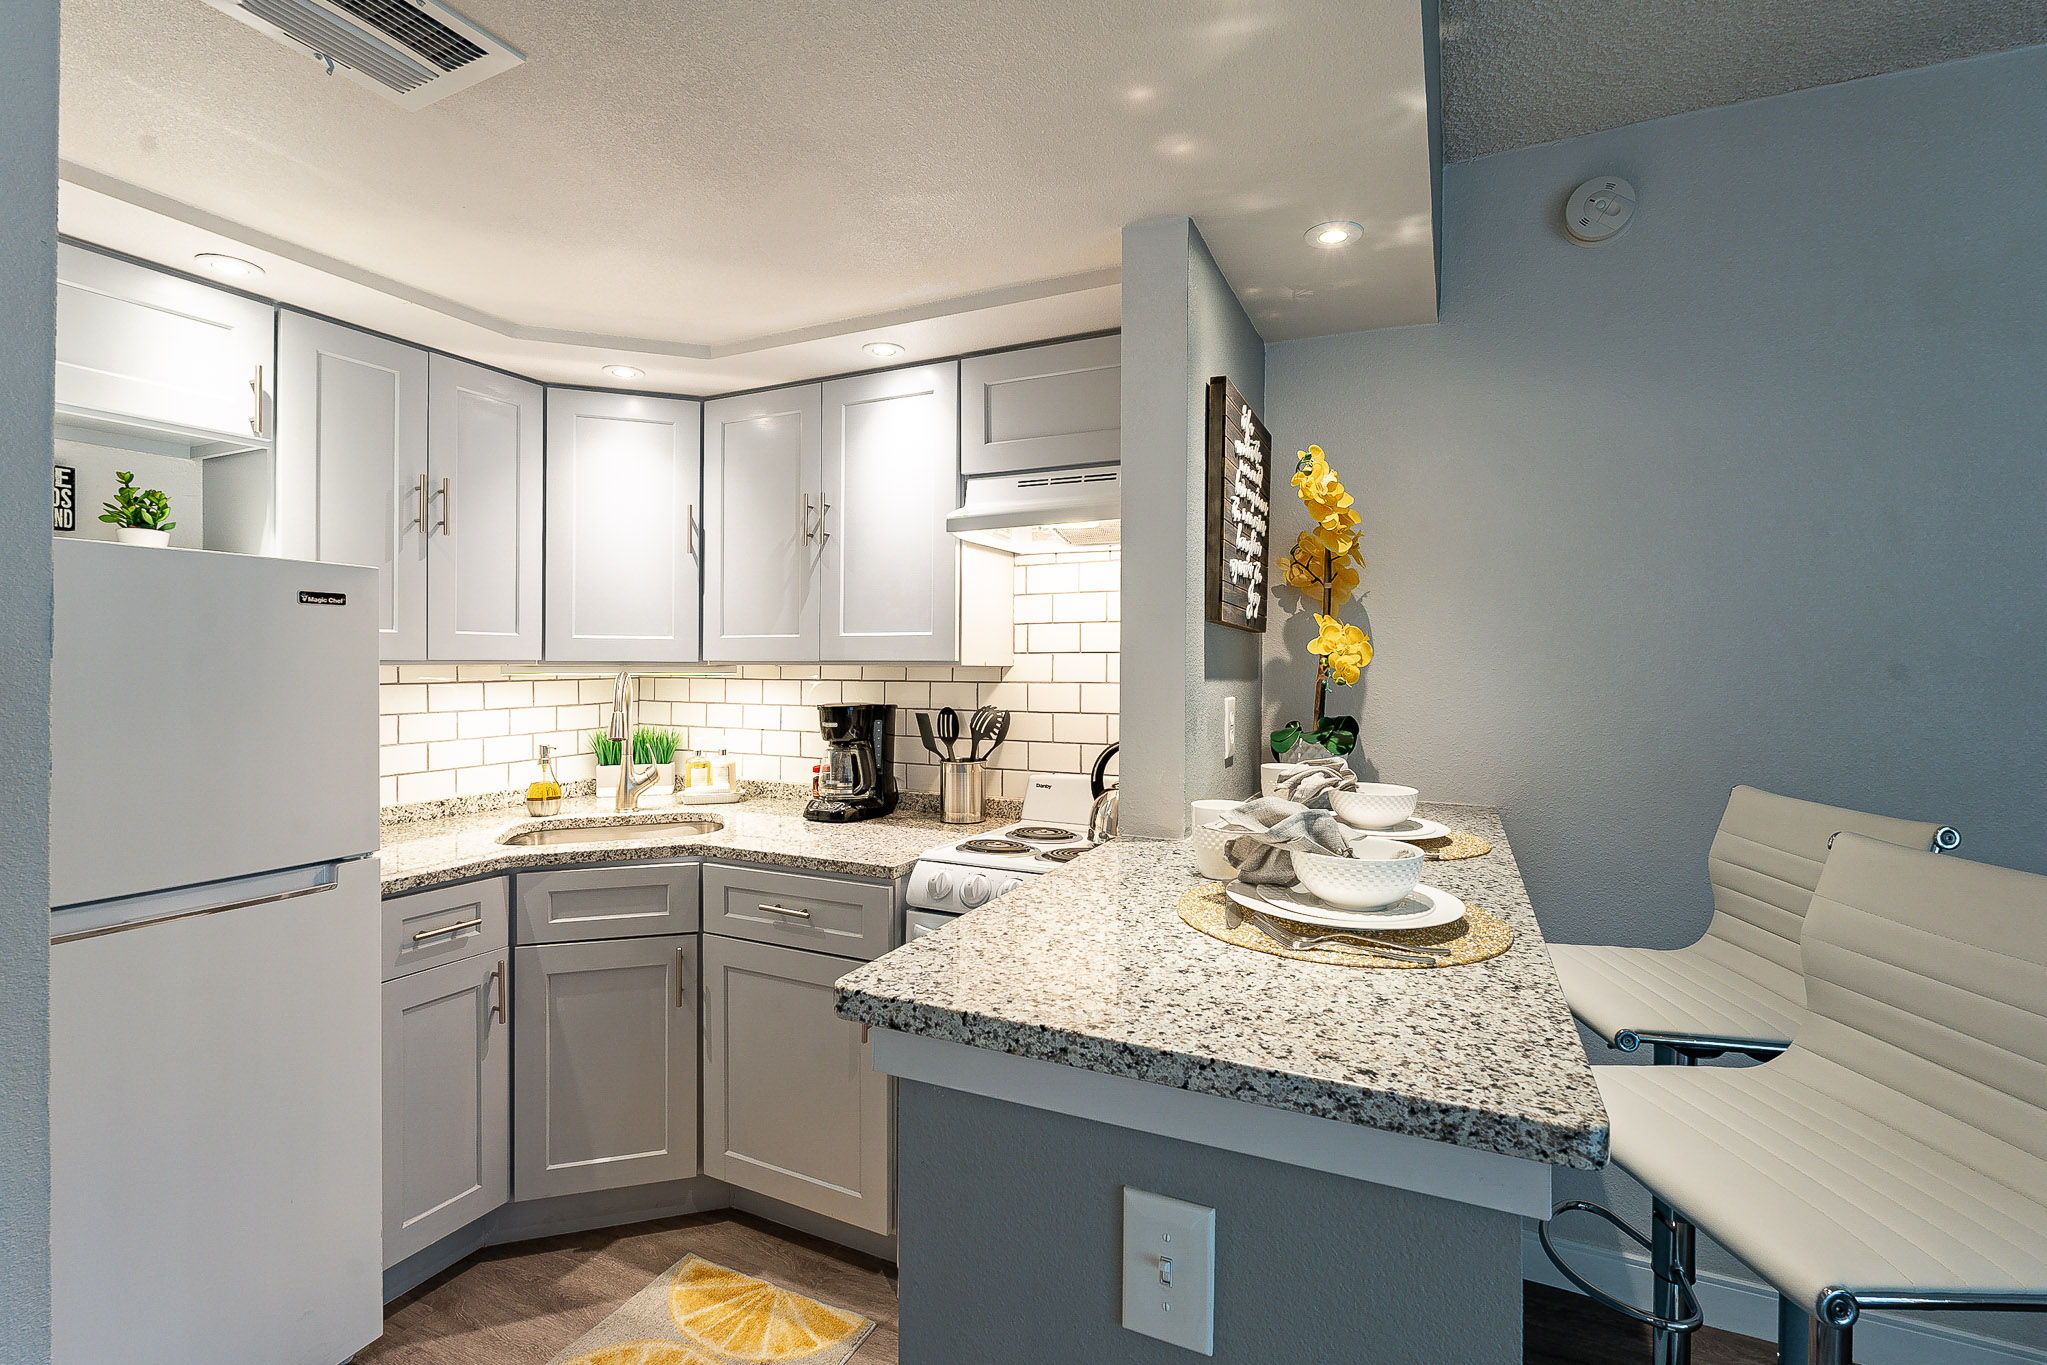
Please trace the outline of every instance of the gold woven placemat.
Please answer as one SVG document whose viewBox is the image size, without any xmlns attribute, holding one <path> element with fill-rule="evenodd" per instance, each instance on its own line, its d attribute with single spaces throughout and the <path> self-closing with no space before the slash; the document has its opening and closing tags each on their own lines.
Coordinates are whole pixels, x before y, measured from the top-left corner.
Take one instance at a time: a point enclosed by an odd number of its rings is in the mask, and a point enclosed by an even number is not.
<svg viewBox="0 0 2047 1365">
<path fill-rule="evenodd" d="M 1452 955 L 1427 964 L 1374 956 L 1369 949 L 1344 947 L 1298 950 L 1281 947 L 1248 922 L 1228 927 L 1228 901 L 1221 882 L 1211 882 L 1184 893 L 1175 908 L 1183 922 L 1209 936 L 1238 947 L 1295 960 L 1345 966 L 1392 969 L 1424 969 L 1477 963 L 1501 954 L 1513 943 L 1515 935 L 1511 926 L 1490 911 L 1468 905 L 1464 919 L 1432 928 L 1372 931 L 1372 935 L 1393 943 L 1448 948 Z M 1281 926 L 1299 935 L 1336 932 L 1325 926 L 1310 925 L 1271 914 Z"/>
<path fill-rule="evenodd" d="M 1429 840 L 1408 840 L 1423 849 L 1428 860 L 1456 860 L 1481 856 L 1493 851 L 1489 841 L 1464 831 L 1453 829 L 1448 835 Z"/>
</svg>

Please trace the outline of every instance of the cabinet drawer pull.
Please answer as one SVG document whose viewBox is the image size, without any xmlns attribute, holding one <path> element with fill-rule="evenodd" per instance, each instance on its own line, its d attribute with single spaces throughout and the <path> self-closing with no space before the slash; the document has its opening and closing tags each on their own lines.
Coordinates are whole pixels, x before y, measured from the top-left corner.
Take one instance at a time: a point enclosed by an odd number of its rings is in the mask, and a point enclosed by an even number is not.
<svg viewBox="0 0 2047 1365">
<path fill-rule="evenodd" d="M 442 504 L 437 528 L 444 536 L 452 533 L 451 519 L 452 509 L 451 478 L 443 477 L 438 495 Z"/>
<path fill-rule="evenodd" d="M 506 962 L 501 959 L 497 964 L 491 975 L 493 990 L 493 997 L 490 1009 L 493 1018 L 498 1022 L 504 1022 L 508 1016 L 508 984 L 506 976 Z"/>
<path fill-rule="evenodd" d="M 413 941 L 419 942 L 473 928 L 481 927 L 484 923 L 484 919 L 479 917 L 446 925 L 436 928 L 418 931 L 413 934 Z"/>
<path fill-rule="evenodd" d="M 812 910 L 798 907 L 790 907 L 774 903 L 760 902 L 756 907 L 761 910 L 794 918 L 807 919 L 812 917 Z"/>
</svg>

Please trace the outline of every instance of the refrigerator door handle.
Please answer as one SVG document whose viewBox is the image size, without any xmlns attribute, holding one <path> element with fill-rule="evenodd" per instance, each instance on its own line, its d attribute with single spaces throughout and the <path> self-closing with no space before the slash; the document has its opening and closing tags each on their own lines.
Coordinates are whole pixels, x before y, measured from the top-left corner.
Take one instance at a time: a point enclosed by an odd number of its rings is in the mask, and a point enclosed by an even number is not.
<svg viewBox="0 0 2047 1365">
<path fill-rule="evenodd" d="M 195 908 L 158 917 L 52 935 L 50 942 L 55 945 L 93 938 L 205 916 L 332 891 L 340 884 L 334 880 L 309 886 L 287 890 L 268 895 Z"/>
</svg>

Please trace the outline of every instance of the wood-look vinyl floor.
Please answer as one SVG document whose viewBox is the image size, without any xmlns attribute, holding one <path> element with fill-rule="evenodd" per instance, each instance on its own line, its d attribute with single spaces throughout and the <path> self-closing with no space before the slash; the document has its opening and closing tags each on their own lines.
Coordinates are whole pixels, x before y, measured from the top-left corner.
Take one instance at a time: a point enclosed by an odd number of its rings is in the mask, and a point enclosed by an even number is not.
<svg viewBox="0 0 2047 1365">
<path fill-rule="evenodd" d="M 539 1240 L 481 1252 L 388 1305 L 385 1336 L 356 1357 L 357 1365 L 540 1365 L 603 1319 L 665 1269 L 691 1252 L 744 1273 L 757 1275 L 872 1319 L 878 1324 L 849 1365 L 895 1365 L 898 1354 L 894 1266 L 733 1211 L 722 1211 Z M 1647 1365 L 1651 1358 L 1647 1332 L 1577 1295 L 1529 1284 L 1525 1294 L 1525 1365 Z M 1694 1350 L 1694 1365 L 1774 1365 L 1774 1347 L 1767 1343 L 1710 1329 L 1701 1332 Z"/>
</svg>

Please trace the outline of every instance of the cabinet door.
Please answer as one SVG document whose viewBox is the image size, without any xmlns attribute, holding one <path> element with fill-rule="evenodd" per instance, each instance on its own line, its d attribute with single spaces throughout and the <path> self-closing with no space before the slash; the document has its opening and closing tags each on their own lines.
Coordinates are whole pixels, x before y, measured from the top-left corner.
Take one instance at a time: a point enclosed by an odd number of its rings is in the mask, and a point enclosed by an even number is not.
<svg viewBox="0 0 2047 1365">
<path fill-rule="evenodd" d="M 694 933 L 699 927 L 700 865 L 694 862 L 520 873 L 516 875 L 517 935 L 520 944 L 529 944 Z"/>
<path fill-rule="evenodd" d="M 961 363 L 961 469 L 967 475 L 1120 463 L 1120 336 L 1113 335 L 970 358 Z"/>
<path fill-rule="evenodd" d="M 66 243 L 58 248 L 55 396 L 60 413 L 121 418 L 244 439 L 269 437 L 268 397 L 273 364 L 275 309 L 270 305 Z"/>
<path fill-rule="evenodd" d="M 958 363 L 947 362 L 831 381 L 823 386 L 822 513 L 820 519 L 820 657 L 825 659 L 947 662 L 959 658 L 959 543 L 945 528 L 946 515 L 959 503 Z"/>
<path fill-rule="evenodd" d="M 546 659 L 567 662 L 690 662 L 699 659 L 699 565 L 695 533 L 701 476 L 701 403 L 685 400 L 555 388 L 547 396 Z"/>
<path fill-rule="evenodd" d="M 384 1263 L 387 1268 L 502 1205 L 509 1198 L 510 1056 L 506 1015 L 509 961 L 502 952 L 445 963 L 390 982 L 384 986 Z"/>
<path fill-rule="evenodd" d="M 535 384 L 442 355 L 431 356 L 428 456 L 429 489 L 434 511 L 428 570 L 428 655 L 435 660 L 537 660 L 542 653 L 543 389 Z"/>
<path fill-rule="evenodd" d="M 835 1014 L 833 982 L 859 966 L 856 961 L 705 934 L 704 1097 L 705 1174 L 876 1233 L 892 1229 L 894 1156 L 893 1094 L 889 1078 L 871 1069 L 862 1027 Z"/>
<path fill-rule="evenodd" d="M 699 1175 L 697 1128 L 697 937 L 671 936 L 515 948 L 514 1198 L 523 1200 L 638 1185 Z"/>
<path fill-rule="evenodd" d="M 820 385 L 808 384 L 766 393 L 711 400 L 705 405 L 706 611 L 705 658 L 720 661 L 805 661 L 818 659 L 818 605 L 813 583 L 819 549 L 816 528 L 821 498 Z"/>
<path fill-rule="evenodd" d="M 279 413 L 277 464 L 280 553 L 286 557 L 377 567 L 381 658 L 424 660 L 427 648 L 427 555 L 431 513 L 427 471 L 428 354 L 416 347 L 287 310 L 278 321 Z"/>
</svg>

